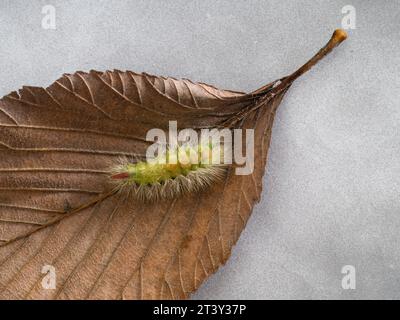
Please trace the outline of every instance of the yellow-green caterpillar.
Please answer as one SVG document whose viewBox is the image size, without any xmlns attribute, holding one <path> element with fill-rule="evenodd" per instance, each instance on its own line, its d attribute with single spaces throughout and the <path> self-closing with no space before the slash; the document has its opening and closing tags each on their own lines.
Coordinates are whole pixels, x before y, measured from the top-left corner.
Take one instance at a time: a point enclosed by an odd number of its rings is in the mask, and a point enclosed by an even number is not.
<svg viewBox="0 0 400 320">
<path fill-rule="evenodd" d="M 223 178 L 226 170 L 226 165 L 223 164 L 223 152 L 220 146 L 216 147 L 211 145 L 200 145 L 195 147 L 185 146 L 179 146 L 175 148 L 169 149 L 156 157 L 150 160 L 133 163 L 126 161 L 121 161 L 122 163 L 112 168 L 111 178 L 120 190 L 126 190 L 136 198 L 142 201 L 156 201 L 162 199 L 174 198 L 184 193 L 198 192 L 208 187 L 214 182 Z"/>
</svg>

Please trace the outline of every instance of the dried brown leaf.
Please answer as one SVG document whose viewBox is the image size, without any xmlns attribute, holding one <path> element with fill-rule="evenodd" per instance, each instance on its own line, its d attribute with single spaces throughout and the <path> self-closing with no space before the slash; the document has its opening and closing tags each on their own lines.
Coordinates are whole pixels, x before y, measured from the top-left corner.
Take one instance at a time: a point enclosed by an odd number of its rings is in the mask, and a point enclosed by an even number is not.
<svg viewBox="0 0 400 320">
<path fill-rule="evenodd" d="M 219 89 L 206 84 L 130 72 L 115 71 L 66 74 L 47 88 L 25 87 L 0 99 L 0 246 L 0 298 L 39 299 L 175 299 L 186 298 L 227 260 L 261 193 L 262 181 L 275 111 L 291 83 L 345 38 L 341 31 L 336 31 L 328 44 L 312 59 L 292 75 L 273 82 L 249 94 Z M 177 120 L 181 128 L 225 127 L 255 128 L 255 169 L 252 175 L 238 176 L 230 169 L 224 182 L 216 184 L 204 193 L 148 204 L 139 203 L 119 193 L 109 192 L 106 187 L 108 163 L 121 155 L 134 158 L 142 158 L 149 143 L 144 138 L 150 128 L 167 128 L 169 120 Z M 41 269 L 45 264 L 56 267 L 57 285 L 55 290 L 43 290 Z"/>
</svg>

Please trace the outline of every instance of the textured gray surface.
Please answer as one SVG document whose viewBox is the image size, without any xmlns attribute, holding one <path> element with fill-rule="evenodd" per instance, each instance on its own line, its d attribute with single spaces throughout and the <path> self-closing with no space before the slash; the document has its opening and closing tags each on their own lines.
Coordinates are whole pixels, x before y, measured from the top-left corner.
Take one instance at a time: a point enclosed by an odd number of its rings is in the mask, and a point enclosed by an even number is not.
<svg viewBox="0 0 400 320">
<path fill-rule="evenodd" d="M 65 72 L 94 69 L 102 70 L 116 68 L 189 78 L 225 88 L 248 91 L 291 72 L 310 57 L 329 37 L 333 29 L 340 27 L 343 5 L 352 4 L 357 10 L 357 29 L 351 30 L 349 40 L 309 73 L 296 82 L 286 96 L 278 112 L 274 126 L 267 173 L 264 179 L 264 193 L 227 264 L 208 280 L 193 297 L 207 299 L 331 298 L 335 299 L 362 298 L 400 298 L 400 79 L 400 3 L 396 1 L 258 1 L 113 1 L 30 1 L 0 0 L 0 95 L 6 94 L 24 85 L 47 86 Z M 47 3 L 56 7 L 57 30 L 46 30 L 41 27 L 42 7 Z M 357 290 L 342 290 L 342 265 L 355 265 Z"/>
</svg>

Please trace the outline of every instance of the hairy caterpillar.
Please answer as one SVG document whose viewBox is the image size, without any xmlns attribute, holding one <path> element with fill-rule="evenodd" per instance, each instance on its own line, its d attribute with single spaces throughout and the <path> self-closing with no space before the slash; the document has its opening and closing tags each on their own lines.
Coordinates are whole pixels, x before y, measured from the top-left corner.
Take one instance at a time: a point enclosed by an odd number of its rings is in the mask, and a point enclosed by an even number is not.
<svg viewBox="0 0 400 320">
<path fill-rule="evenodd" d="M 223 151 L 221 147 L 210 144 L 192 147 L 188 146 L 179 146 L 175 148 L 169 149 L 152 159 L 135 163 L 131 163 L 125 159 L 111 169 L 111 178 L 115 185 L 117 190 L 123 190 L 127 191 L 137 199 L 145 202 L 150 201 L 156 201 L 160 199 L 169 199 L 174 198 L 184 193 L 198 192 L 208 187 L 214 182 L 222 179 L 225 175 L 226 167 L 222 162 L 223 156 Z"/>
</svg>

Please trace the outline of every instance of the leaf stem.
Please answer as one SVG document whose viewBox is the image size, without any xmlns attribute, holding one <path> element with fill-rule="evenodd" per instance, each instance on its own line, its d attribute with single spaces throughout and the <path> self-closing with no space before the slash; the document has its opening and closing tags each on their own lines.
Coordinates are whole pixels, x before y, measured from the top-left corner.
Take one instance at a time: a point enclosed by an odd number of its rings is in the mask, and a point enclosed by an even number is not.
<svg viewBox="0 0 400 320">
<path fill-rule="evenodd" d="M 276 93 L 281 91 L 287 87 L 295 80 L 302 75 L 308 71 L 328 54 L 337 46 L 347 38 L 347 33 L 342 29 L 336 29 L 333 33 L 330 39 L 327 44 L 318 51 L 315 55 L 296 71 L 290 75 L 282 79 L 282 80 L 272 91 Z"/>
<path fill-rule="evenodd" d="M 347 38 L 347 33 L 341 29 L 336 29 L 327 44 L 323 47 L 309 60 L 302 66 L 290 75 L 280 79 L 280 80 L 270 83 L 248 94 L 252 98 L 261 96 L 258 102 L 245 108 L 229 121 L 222 124 L 221 127 L 232 127 L 235 125 L 246 116 L 252 112 L 267 104 L 279 94 L 284 94 L 285 92 L 296 79 L 308 71 L 328 54 L 337 46 Z"/>
</svg>

